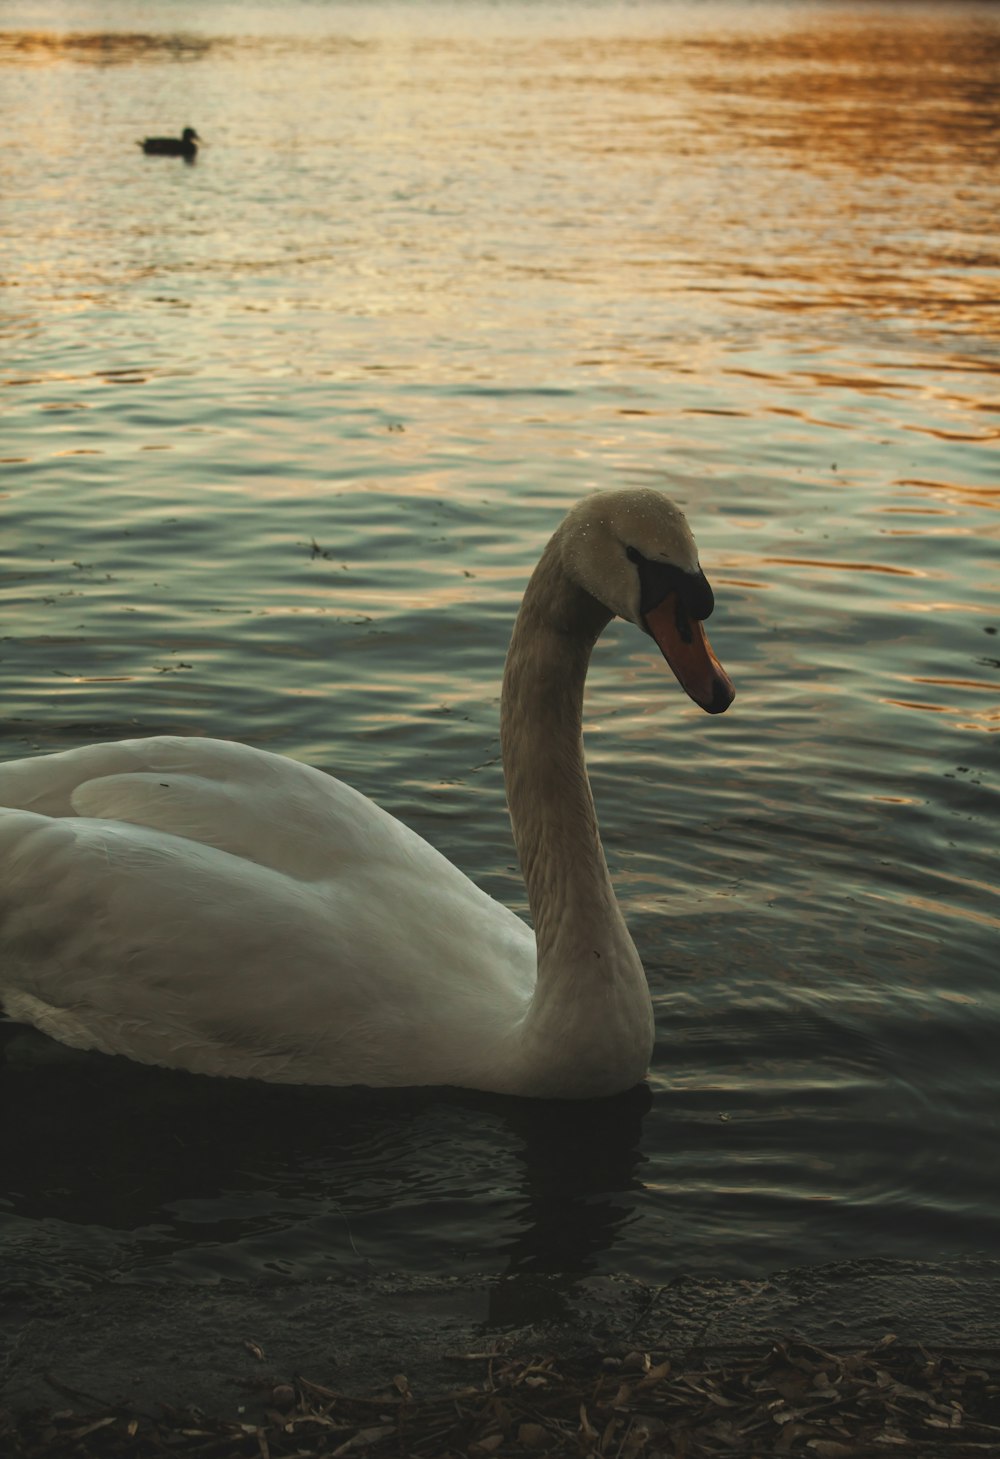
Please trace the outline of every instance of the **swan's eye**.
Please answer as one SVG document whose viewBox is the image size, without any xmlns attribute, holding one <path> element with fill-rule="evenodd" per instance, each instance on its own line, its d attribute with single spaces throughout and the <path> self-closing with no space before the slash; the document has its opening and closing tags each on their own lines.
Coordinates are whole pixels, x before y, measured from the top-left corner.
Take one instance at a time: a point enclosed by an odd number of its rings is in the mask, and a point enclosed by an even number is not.
<svg viewBox="0 0 1000 1459">
<path fill-rule="evenodd" d="M 640 613 L 647 614 L 671 592 L 677 596 L 678 629 L 686 640 L 690 631 L 689 618 L 704 620 L 712 614 L 715 599 L 703 572 L 689 573 L 675 565 L 646 559 L 635 547 L 626 546 L 626 556 L 637 565 L 640 584 Z"/>
</svg>

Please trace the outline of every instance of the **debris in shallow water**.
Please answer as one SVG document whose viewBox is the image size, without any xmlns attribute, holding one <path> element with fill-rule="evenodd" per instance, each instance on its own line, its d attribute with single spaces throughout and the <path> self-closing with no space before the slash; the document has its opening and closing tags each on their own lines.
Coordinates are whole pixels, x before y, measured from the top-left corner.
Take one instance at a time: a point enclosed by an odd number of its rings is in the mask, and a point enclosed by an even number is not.
<svg viewBox="0 0 1000 1459">
<path fill-rule="evenodd" d="M 122 1410 L 88 1413 L 70 1410 L 13 1416 L 0 1411 L 0 1451 L 6 1459 L 265 1459 L 492 1459 L 528 1459 L 541 1454 L 570 1459 L 748 1459 L 771 1454 L 809 1459 L 852 1459 L 872 1452 L 939 1459 L 981 1459 L 1000 1452 L 1000 1364 L 979 1366 L 900 1344 L 891 1333 L 870 1351 L 838 1354 L 796 1340 L 777 1341 L 765 1355 L 664 1356 L 646 1352 L 524 1359 L 496 1353 L 455 1355 L 485 1366 L 480 1382 L 444 1392 L 414 1393 L 401 1373 L 384 1392 L 352 1397 L 306 1379 L 267 1383 L 271 1405 L 257 1423 L 229 1421 L 166 1409 L 159 1419 Z"/>
</svg>

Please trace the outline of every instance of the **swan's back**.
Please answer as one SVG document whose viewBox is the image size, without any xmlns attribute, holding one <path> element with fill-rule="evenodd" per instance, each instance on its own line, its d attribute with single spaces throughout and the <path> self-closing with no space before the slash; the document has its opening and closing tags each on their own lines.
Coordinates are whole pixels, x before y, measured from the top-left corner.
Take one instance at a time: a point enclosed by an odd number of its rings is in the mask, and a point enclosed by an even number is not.
<svg viewBox="0 0 1000 1459">
<path fill-rule="evenodd" d="M 159 737 L 100 744 L 0 765 L 0 806 L 30 810 L 48 817 L 87 817 L 129 823 L 194 841 L 311 881 L 351 858 L 394 854 L 410 838 L 432 851 L 421 839 L 353 788 L 309 766 L 235 742 L 176 737 Z"/>
</svg>

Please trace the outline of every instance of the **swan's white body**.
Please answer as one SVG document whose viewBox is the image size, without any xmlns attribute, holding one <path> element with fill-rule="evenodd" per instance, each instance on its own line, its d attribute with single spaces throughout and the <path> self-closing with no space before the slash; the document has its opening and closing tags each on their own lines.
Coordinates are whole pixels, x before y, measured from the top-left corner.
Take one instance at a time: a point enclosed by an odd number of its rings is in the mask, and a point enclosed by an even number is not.
<svg viewBox="0 0 1000 1459">
<path fill-rule="evenodd" d="M 508 654 L 501 723 L 509 802 L 536 932 L 485 894 L 420 837 L 350 787 L 313 768 L 238 743 L 163 737 L 91 746 L 0 766 L 0 1005 L 9 1018 L 29 1023 L 68 1044 L 203 1073 L 302 1083 L 392 1085 L 445 1084 L 533 1096 L 586 1097 L 626 1089 L 644 1077 L 652 1042 L 652 1014 L 645 976 L 611 889 L 583 761 L 580 733 L 583 684 L 592 643 L 614 611 L 652 629 L 626 547 L 642 552 L 645 571 L 658 563 L 692 577 L 699 570 L 693 542 L 681 513 L 656 492 L 601 493 L 575 508 L 551 541 L 528 587 Z M 691 694 L 714 711 L 728 704 L 709 651 L 714 687 L 691 688 L 689 669 L 676 670 Z"/>
</svg>

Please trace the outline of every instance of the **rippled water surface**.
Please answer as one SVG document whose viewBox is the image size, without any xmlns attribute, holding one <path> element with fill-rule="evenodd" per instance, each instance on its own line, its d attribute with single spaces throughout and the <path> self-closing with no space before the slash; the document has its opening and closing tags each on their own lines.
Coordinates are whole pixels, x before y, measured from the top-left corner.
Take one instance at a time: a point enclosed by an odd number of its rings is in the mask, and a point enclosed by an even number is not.
<svg viewBox="0 0 1000 1459">
<path fill-rule="evenodd" d="M 447 1092 L 293 1090 L 205 1081 L 72 1052 L 18 1031 L 0 1068 L 0 1255 L 6 1272 L 57 1287 L 107 1274 L 177 1280 L 376 1268 L 414 1273 L 618 1270 L 656 1281 L 699 1268 L 745 1275 L 842 1257 L 1000 1254 L 997 739 L 1000 722 L 998 539 L 1000 16 L 994 7 L 824 4 L 245 4 L 41 2 L 3 7 L 0 82 L 9 127 L 1 153 L 2 752 L 12 756 L 161 731 L 242 738 L 338 772 L 418 829 L 490 891 L 523 913 L 498 764 L 497 691 L 509 625 L 532 561 L 567 505 L 595 486 L 647 483 L 668 488 L 689 511 L 718 600 L 711 637 L 739 692 L 725 718 L 701 716 L 627 625 L 613 625 L 594 657 L 586 713 L 591 771 L 613 877 L 654 989 L 659 1031 L 648 1096 L 570 1110 Z M 195 165 L 142 156 L 134 139 L 191 124 L 205 140 Z"/>
</svg>

